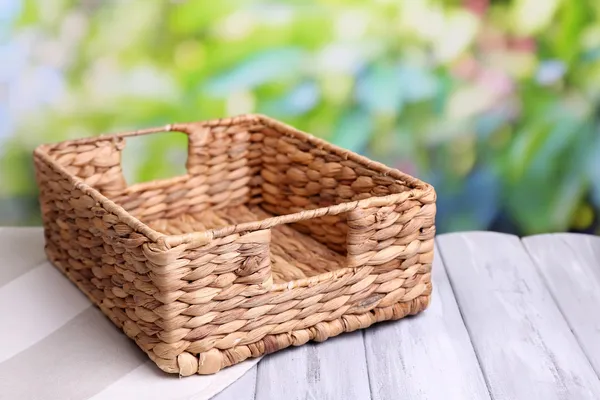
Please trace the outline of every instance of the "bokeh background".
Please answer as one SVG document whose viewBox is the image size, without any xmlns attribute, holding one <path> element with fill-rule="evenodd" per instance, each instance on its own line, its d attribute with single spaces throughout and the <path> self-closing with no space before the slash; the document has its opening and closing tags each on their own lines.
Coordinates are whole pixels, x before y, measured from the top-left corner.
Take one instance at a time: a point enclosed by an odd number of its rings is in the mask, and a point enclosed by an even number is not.
<svg viewBox="0 0 600 400">
<path fill-rule="evenodd" d="M 438 232 L 478 229 L 503 231 L 521 235 L 557 231 L 599 232 L 597 215 L 600 207 L 600 2 L 596 0 L 469 0 L 457 1 L 397 0 L 208 1 L 129 0 L 0 0 L 0 225 L 39 225 L 31 152 L 38 144 L 125 130 L 253 112 L 265 114 L 433 183 L 438 191 Z M 135 182 L 179 174 L 185 159 L 185 139 L 166 133 L 149 140 L 137 138 L 127 147 L 124 161 L 128 181 Z"/>
</svg>

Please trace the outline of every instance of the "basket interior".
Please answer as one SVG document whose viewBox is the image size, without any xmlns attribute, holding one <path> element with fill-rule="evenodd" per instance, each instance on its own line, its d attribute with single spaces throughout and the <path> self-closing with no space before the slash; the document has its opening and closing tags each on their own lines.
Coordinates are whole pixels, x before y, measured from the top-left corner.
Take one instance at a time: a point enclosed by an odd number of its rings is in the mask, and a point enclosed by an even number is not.
<svg viewBox="0 0 600 400">
<path fill-rule="evenodd" d="M 88 153 L 90 146 L 113 146 L 110 151 L 95 151 L 94 155 L 78 158 L 86 160 L 86 164 L 76 162 L 78 157 L 62 157 L 65 148 L 50 149 L 49 153 L 72 173 L 90 184 L 134 216 L 155 230 L 167 234 L 183 234 L 260 220 L 270 217 L 329 206 L 376 196 L 383 196 L 412 189 L 419 185 L 396 171 L 386 170 L 356 158 L 296 131 L 291 132 L 282 127 L 267 124 L 261 119 L 251 119 L 226 126 L 191 125 L 182 127 L 189 136 L 187 175 L 163 180 L 127 186 L 118 165 L 103 172 L 100 176 L 88 174 L 89 164 L 107 165 L 106 158 L 120 156 L 124 143 L 113 140 L 82 146 Z M 304 278 L 345 267 L 347 227 L 346 215 L 340 214 L 272 228 L 271 251 L 273 280 L 278 283 Z M 101 155 L 106 160 L 94 160 Z"/>
<path fill-rule="evenodd" d="M 271 265 L 274 283 L 280 283 L 300 279 L 341 268 L 345 265 L 345 256 L 314 239 L 310 235 L 304 234 L 288 225 L 280 225 L 273 228 L 271 232 Z M 223 227 L 236 224 L 261 220 L 272 216 L 257 205 L 253 206 L 240 205 L 216 210 L 208 210 L 195 214 L 182 214 L 172 218 L 166 218 L 155 220 L 149 223 L 150 227 L 160 232 L 168 234 L 180 234 Z"/>
</svg>

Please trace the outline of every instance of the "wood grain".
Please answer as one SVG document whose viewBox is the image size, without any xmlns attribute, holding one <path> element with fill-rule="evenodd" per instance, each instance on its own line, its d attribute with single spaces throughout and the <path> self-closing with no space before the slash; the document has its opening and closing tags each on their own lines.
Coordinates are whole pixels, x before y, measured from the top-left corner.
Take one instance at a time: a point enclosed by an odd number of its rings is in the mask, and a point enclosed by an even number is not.
<svg viewBox="0 0 600 400">
<path fill-rule="evenodd" d="M 442 235 L 438 239 L 442 256 L 458 303 L 492 396 L 495 400 L 508 399 L 600 399 L 600 383 L 587 359 L 520 241 L 517 237 L 489 232 L 476 233 Z"/>
<path fill-rule="evenodd" d="M 365 344 L 367 352 L 367 362 L 373 399 L 438 399 L 442 400 L 489 399 L 489 394 L 467 331 L 464 325 L 440 257 L 436 255 L 433 266 L 433 288 L 432 301 L 428 309 L 419 315 L 403 320 L 377 325 L 365 331 Z"/>
<path fill-rule="evenodd" d="M 548 234 L 525 238 L 523 242 L 564 316 L 598 375 L 600 376 L 600 315 L 598 311 L 600 307 L 600 238 L 592 236 L 576 234 Z"/>
<path fill-rule="evenodd" d="M 228 387 L 211 399 L 214 400 L 255 400 L 256 389 L 257 367 L 254 366 L 240 378 Z"/>
<path fill-rule="evenodd" d="M 258 374 L 256 396 L 256 400 L 278 399 L 291 400 L 309 399 L 322 400 L 355 399 L 366 400 L 370 399 L 370 393 L 362 332 L 357 331 L 332 338 L 320 343 L 311 343 L 277 352 L 263 358 L 258 366 Z"/>
</svg>

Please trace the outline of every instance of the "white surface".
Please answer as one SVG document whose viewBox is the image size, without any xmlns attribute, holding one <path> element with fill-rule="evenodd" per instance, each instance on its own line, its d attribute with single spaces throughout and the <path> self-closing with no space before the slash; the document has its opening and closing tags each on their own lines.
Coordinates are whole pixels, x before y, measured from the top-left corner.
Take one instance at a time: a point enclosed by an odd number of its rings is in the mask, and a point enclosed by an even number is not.
<svg viewBox="0 0 600 400">
<path fill-rule="evenodd" d="M 105 399 L 115 400 L 124 399 L 187 399 L 200 400 L 209 399 L 234 382 L 257 363 L 258 359 L 250 360 L 212 375 L 181 378 L 161 372 L 136 345 L 113 325 L 73 284 L 48 262 L 43 262 L 43 235 L 41 228 L 0 228 L 2 241 L 11 245 L 0 245 L 0 399 L 58 399 L 62 400 Z"/>
<path fill-rule="evenodd" d="M 535 262 L 571 329 L 585 351 L 597 374 L 600 375 L 600 238 L 586 235 L 564 234 L 532 236 L 524 240 L 525 246 Z"/>
<path fill-rule="evenodd" d="M 465 233 L 439 236 L 433 271 L 434 289 L 430 307 L 418 316 L 378 324 L 366 330 L 342 335 L 324 342 L 287 349 L 265 357 L 258 365 L 254 359 L 224 370 L 215 375 L 182 378 L 163 373 L 59 272 L 41 259 L 42 229 L 0 228 L 0 257 L 0 399 L 107 399 L 169 399 L 212 400 L 373 399 L 596 399 L 600 398 L 600 381 L 597 373 L 600 360 L 600 312 L 600 238 L 581 235 L 543 236 L 525 239 L 526 248 L 517 237 L 491 233 Z"/>
<path fill-rule="evenodd" d="M 492 397 L 496 400 L 511 399 L 538 399 L 542 400 L 587 399 L 600 399 L 600 383 L 582 350 L 552 298 L 521 242 L 517 237 L 488 232 L 443 235 L 437 239 L 444 264 L 482 369 L 487 379 Z"/>
<path fill-rule="evenodd" d="M 373 400 L 402 399 L 457 400 L 472 399 L 484 400 L 490 399 L 486 385 L 467 332 L 464 325 L 437 248 L 432 269 L 433 281 L 433 290 L 430 306 L 422 313 L 399 323 L 386 323 L 375 326 L 365 332 L 365 342 Z"/>
<path fill-rule="evenodd" d="M 18 228 L 12 228 L 0 227 L 0 254 L 2 258 L 0 261 L 0 287 L 44 262 L 46 258 L 44 251 L 44 238 L 41 229 L 36 227 Z"/>
<path fill-rule="evenodd" d="M 257 369 L 257 365 L 248 370 L 244 375 L 225 390 L 216 395 L 212 400 L 227 400 L 231 399 L 236 400 L 255 400 L 256 385 Z"/>
<path fill-rule="evenodd" d="M 198 375 L 182 378 L 174 376 L 166 376 L 149 360 L 90 399 L 95 400 L 134 399 L 154 400 L 177 399 L 201 400 L 209 399 L 244 375 L 250 369 L 254 367 L 258 360 L 248 360 L 223 370 L 219 373 L 214 375 Z M 252 386 L 246 389 L 252 393 L 255 387 Z"/>
<path fill-rule="evenodd" d="M 0 315 L 2 319 L 0 326 L 0 337 L 3 343 L 10 343 L 10 345 L 0 347 L 0 363 L 24 350 L 43 339 L 90 306 L 90 301 L 54 267 L 49 262 L 45 262 L 14 280 L 0 287 Z"/>
<path fill-rule="evenodd" d="M 301 346 L 289 348 L 272 354 L 264 359 L 258 366 L 258 371 L 255 400 L 283 399 L 287 400 L 324 399 L 369 399 L 370 393 L 362 331 L 356 331 L 337 336 L 320 343 L 310 342 Z"/>
</svg>

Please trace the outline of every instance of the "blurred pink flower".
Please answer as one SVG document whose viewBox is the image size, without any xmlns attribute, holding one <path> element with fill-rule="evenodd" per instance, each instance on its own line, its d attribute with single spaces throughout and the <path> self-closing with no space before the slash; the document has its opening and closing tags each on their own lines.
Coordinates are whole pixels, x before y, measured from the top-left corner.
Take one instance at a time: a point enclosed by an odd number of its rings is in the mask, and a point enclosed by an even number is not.
<svg viewBox="0 0 600 400">
<path fill-rule="evenodd" d="M 402 160 L 398 160 L 393 163 L 393 168 L 394 168 L 406 174 L 413 176 L 417 176 L 418 173 L 416 165 L 410 160 L 406 159 L 400 159 Z"/>
<path fill-rule="evenodd" d="M 503 50 L 507 48 L 507 41 L 505 33 L 491 26 L 484 23 L 476 41 L 478 49 L 483 52 L 489 52 L 494 51 Z"/>
<path fill-rule="evenodd" d="M 476 77 L 479 71 L 480 66 L 477 60 L 471 55 L 468 55 L 458 60 L 455 64 L 450 66 L 450 71 L 455 77 L 467 80 L 471 80 Z"/>
<path fill-rule="evenodd" d="M 495 94 L 498 96 L 502 96 L 507 95 L 513 92 L 515 88 L 513 80 L 503 71 L 495 69 L 482 69 L 477 78 L 477 83 L 490 89 Z"/>
<path fill-rule="evenodd" d="M 520 38 L 510 38 L 508 41 L 508 46 L 513 50 L 534 53 L 537 49 L 537 44 L 534 38 L 528 37 L 524 37 Z"/>
<path fill-rule="evenodd" d="M 489 6 L 490 0 L 464 0 L 463 3 L 464 7 L 475 14 L 480 16 L 484 15 L 487 11 Z"/>
</svg>

